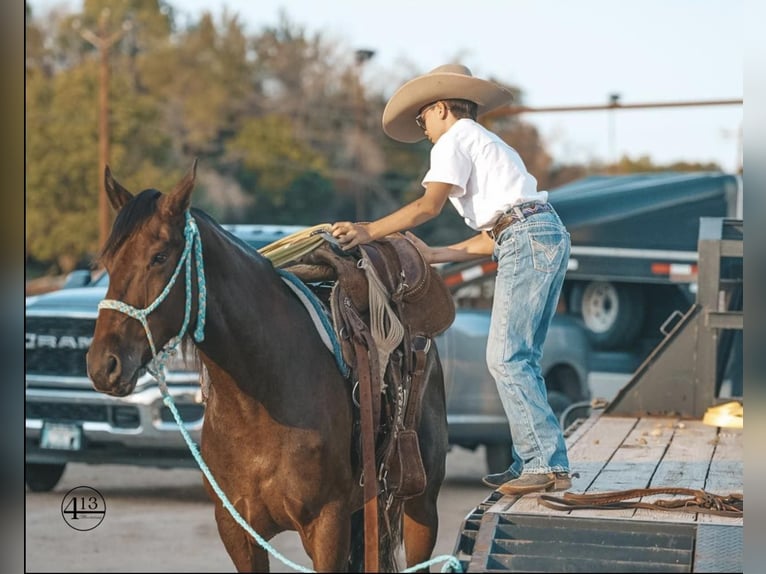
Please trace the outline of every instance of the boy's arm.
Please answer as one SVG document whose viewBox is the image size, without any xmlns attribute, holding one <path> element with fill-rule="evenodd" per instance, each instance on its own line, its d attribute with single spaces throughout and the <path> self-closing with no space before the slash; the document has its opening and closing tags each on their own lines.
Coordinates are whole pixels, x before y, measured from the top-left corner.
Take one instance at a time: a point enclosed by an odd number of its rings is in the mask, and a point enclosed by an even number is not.
<svg viewBox="0 0 766 574">
<path fill-rule="evenodd" d="M 458 243 L 449 246 L 435 247 L 431 247 L 411 233 L 407 233 L 407 237 L 412 241 L 423 255 L 427 262 L 431 264 L 451 262 L 467 261 L 480 258 L 487 257 L 493 253 L 494 246 L 494 242 L 485 231 Z"/>
<path fill-rule="evenodd" d="M 389 215 L 369 223 L 338 222 L 333 224 L 332 233 L 340 242 L 344 250 L 381 238 L 393 233 L 403 231 L 419 225 L 431 219 L 440 213 L 449 196 L 453 186 L 449 184 L 440 182 L 428 182 L 423 196 L 422 196 Z"/>
</svg>

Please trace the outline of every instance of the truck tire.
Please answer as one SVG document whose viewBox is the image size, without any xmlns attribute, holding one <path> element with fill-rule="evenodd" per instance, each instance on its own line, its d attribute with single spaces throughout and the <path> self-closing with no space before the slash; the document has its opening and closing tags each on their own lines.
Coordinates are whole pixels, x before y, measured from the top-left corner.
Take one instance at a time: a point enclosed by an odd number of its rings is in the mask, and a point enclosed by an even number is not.
<svg viewBox="0 0 766 574">
<path fill-rule="evenodd" d="M 53 489 L 58 483 L 65 469 L 66 464 L 29 463 L 25 463 L 25 482 L 29 489 L 34 492 L 47 492 Z"/>
<path fill-rule="evenodd" d="M 640 286 L 602 281 L 585 283 L 581 289 L 575 288 L 572 292 L 573 297 L 579 297 L 579 302 L 574 307 L 580 309 L 588 338 L 596 349 L 608 350 L 628 347 L 634 343 L 642 328 L 645 315 L 645 296 Z"/>
<path fill-rule="evenodd" d="M 563 413 L 569 406 L 572 402 L 564 393 L 553 390 L 548 390 L 548 401 L 558 420 Z"/>
</svg>

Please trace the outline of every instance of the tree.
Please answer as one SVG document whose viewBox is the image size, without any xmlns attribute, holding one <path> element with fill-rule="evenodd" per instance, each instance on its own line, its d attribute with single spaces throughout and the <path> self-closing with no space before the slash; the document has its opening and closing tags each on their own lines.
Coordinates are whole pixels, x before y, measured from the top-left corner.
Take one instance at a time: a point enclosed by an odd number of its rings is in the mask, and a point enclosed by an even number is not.
<svg viewBox="0 0 766 574">
<path fill-rule="evenodd" d="M 92 260 L 98 250 L 97 208 L 101 177 L 98 166 L 97 75 L 94 48 L 82 39 L 72 23 L 77 19 L 69 15 L 56 20 L 57 26 L 48 31 L 67 58 L 54 58 L 45 50 L 38 50 L 27 66 L 26 161 L 26 186 L 27 208 L 26 244 L 28 257 L 53 264 L 56 271 L 67 272 L 83 261 Z M 120 178 L 130 185 L 141 179 L 141 174 L 152 176 L 156 185 L 171 185 L 180 174 L 169 173 L 156 163 L 166 159 L 167 138 L 158 132 L 157 111 L 151 98 L 135 93 L 128 70 L 126 53 L 118 51 L 113 58 L 114 70 L 110 87 L 111 122 L 114 141 L 111 162 L 120 172 L 131 176 Z M 96 3 L 87 3 L 93 10 Z"/>
<path fill-rule="evenodd" d="M 721 169 L 719 165 L 713 162 L 708 163 L 688 162 L 675 162 L 663 165 L 654 163 L 652 159 L 647 155 L 643 155 L 635 159 L 631 159 L 628 155 L 623 155 L 617 163 L 605 166 L 605 171 L 611 174 L 623 174 L 649 172 L 678 171 L 688 172 L 699 171 L 720 171 Z"/>
<path fill-rule="evenodd" d="M 288 192 L 292 190 L 295 182 L 308 172 L 319 175 L 327 168 L 324 158 L 304 142 L 296 138 L 291 120 L 285 116 L 268 115 L 247 120 L 236 135 L 227 145 L 227 156 L 230 160 L 239 161 L 244 169 L 250 171 L 254 186 L 248 190 L 253 194 L 257 189 L 255 210 L 259 213 L 267 206 L 293 210 L 295 206 L 287 203 Z"/>
</svg>

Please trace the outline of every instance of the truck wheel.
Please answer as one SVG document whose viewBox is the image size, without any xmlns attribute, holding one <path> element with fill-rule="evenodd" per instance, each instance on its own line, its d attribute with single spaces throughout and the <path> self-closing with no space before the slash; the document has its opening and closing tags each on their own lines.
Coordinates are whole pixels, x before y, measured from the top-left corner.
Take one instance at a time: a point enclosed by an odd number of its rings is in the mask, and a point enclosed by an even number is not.
<svg viewBox="0 0 766 574">
<path fill-rule="evenodd" d="M 47 492 L 53 489 L 59 481 L 65 469 L 66 464 L 25 463 L 25 481 L 30 490 L 34 492 Z"/>
<path fill-rule="evenodd" d="M 548 402 L 557 418 L 558 420 L 572 402 L 565 394 L 559 391 L 551 390 L 547 390 Z"/>
<path fill-rule="evenodd" d="M 582 290 L 582 296 L 579 306 L 589 339 L 596 349 L 614 349 L 630 346 L 635 340 L 642 328 L 645 312 L 645 298 L 640 286 L 600 281 L 587 283 Z"/>
</svg>

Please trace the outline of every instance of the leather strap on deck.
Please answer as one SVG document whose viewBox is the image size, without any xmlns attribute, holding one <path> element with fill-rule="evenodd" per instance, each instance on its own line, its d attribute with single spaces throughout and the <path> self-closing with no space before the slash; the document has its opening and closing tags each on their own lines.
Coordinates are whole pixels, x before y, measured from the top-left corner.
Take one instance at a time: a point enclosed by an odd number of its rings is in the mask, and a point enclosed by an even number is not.
<svg viewBox="0 0 766 574">
<path fill-rule="evenodd" d="M 744 498 L 742 494 L 734 493 L 727 496 L 713 494 L 703 490 L 678 487 L 653 487 L 649 488 L 586 494 L 578 494 L 567 492 L 560 497 L 544 494 L 539 495 L 538 500 L 540 504 L 555 510 L 600 509 L 619 509 L 638 508 L 669 511 L 673 510 L 694 513 L 702 513 L 733 517 L 743 517 Z M 630 499 L 654 496 L 659 494 L 680 495 L 687 498 L 673 498 L 648 501 L 631 501 Z"/>
</svg>

